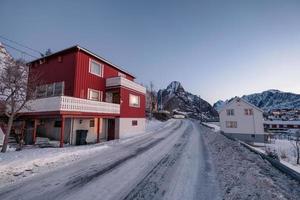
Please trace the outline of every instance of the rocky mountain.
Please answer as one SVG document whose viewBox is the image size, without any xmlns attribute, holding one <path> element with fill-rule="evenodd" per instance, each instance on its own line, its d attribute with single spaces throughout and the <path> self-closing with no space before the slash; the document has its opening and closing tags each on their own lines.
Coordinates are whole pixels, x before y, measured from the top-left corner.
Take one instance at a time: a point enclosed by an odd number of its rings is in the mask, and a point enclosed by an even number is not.
<svg viewBox="0 0 300 200">
<path fill-rule="evenodd" d="M 196 118 L 200 118 L 200 113 L 202 113 L 202 118 L 205 119 L 209 120 L 210 119 L 214 119 L 218 118 L 218 114 L 216 110 L 206 101 L 202 99 L 198 96 L 190 93 L 186 91 L 185 90 L 181 84 L 181 83 L 177 81 L 173 81 L 168 85 L 166 89 L 163 89 L 159 90 L 157 95 L 158 97 L 158 102 L 159 108 L 170 111 L 171 112 L 184 113 L 190 117 Z"/>
<path fill-rule="evenodd" d="M 260 93 L 256 93 L 242 96 L 242 98 L 267 112 L 268 111 L 276 109 L 300 109 L 300 95 L 288 92 L 284 92 L 277 90 L 268 90 Z M 226 101 L 219 100 L 221 101 L 216 102 L 213 106 L 216 110 L 219 110 L 226 102 Z"/>
</svg>

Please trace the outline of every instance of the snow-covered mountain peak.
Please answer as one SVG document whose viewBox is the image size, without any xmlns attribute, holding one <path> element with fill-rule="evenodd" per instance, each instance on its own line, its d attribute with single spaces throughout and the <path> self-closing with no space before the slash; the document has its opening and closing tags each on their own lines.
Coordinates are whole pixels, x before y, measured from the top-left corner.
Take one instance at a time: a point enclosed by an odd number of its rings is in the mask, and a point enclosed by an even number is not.
<svg viewBox="0 0 300 200">
<path fill-rule="evenodd" d="M 281 93 L 282 91 L 275 89 L 271 89 L 264 91 L 265 93 L 269 92 L 270 93 Z"/>
<path fill-rule="evenodd" d="M 196 118 L 200 118 L 201 114 L 203 119 L 213 119 L 218 118 L 218 113 L 212 107 L 209 103 L 202 99 L 198 96 L 188 92 L 187 90 L 186 92 L 180 82 L 176 81 L 173 81 L 168 85 L 166 89 L 162 89 L 158 91 L 158 102 L 160 102 L 160 108 L 172 112 L 176 111 L 178 113 L 186 113 L 188 116 Z"/>
<path fill-rule="evenodd" d="M 267 90 L 260 93 L 256 93 L 242 96 L 242 98 L 256 106 L 266 111 L 268 111 L 276 109 L 300 109 L 300 95 L 288 92 L 284 92 L 279 90 L 273 89 L 269 90 Z M 219 101 L 214 104 L 214 108 L 217 110 L 221 110 L 220 109 L 228 100 L 224 101 L 226 102 Z"/>
<path fill-rule="evenodd" d="M 172 81 L 167 87 L 167 91 L 174 93 L 177 92 L 183 92 L 185 91 L 180 82 L 178 81 Z"/>
</svg>

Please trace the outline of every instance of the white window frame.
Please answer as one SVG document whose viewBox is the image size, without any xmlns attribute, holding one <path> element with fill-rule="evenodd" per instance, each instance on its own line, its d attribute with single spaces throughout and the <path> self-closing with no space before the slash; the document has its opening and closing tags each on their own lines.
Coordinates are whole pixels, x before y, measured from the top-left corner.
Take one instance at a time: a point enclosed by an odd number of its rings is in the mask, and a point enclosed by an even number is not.
<svg viewBox="0 0 300 200">
<path fill-rule="evenodd" d="M 103 64 L 96 61 L 97 60 L 89 59 L 89 73 L 93 74 L 99 77 L 103 77 L 104 69 L 104 68 Z M 100 66 L 101 74 L 94 73 L 91 71 L 91 67 L 92 63 L 93 62 L 99 65 Z"/>
<path fill-rule="evenodd" d="M 98 90 L 88 88 L 88 92 L 87 97 L 88 100 L 97 101 L 102 101 L 103 96 L 103 92 Z M 98 96 L 98 100 L 91 99 L 90 91 L 91 92 L 95 92 L 99 94 Z"/>
<path fill-rule="evenodd" d="M 226 112 L 227 116 L 234 116 L 234 112 L 235 114 L 234 109 L 226 109 Z"/>
<path fill-rule="evenodd" d="M 131 107 L 140 108 L 140 96 L 131 94 L 129 94 L 129 106 Z M 131 103 L 131 97 L 137 97 L 138 99 L 138 105 L 135 105 Z"/>
<path fill-rule="evenodd" d="M 244 109 L 244 114 L 248 116 L 252 116 L 253 114 L 253 109 Z"/>
<path fill-rule="evenodd" d="M 226 121 L 226 128 L 237 128 L 238 126 L 237 121 Z"/>
</svg>

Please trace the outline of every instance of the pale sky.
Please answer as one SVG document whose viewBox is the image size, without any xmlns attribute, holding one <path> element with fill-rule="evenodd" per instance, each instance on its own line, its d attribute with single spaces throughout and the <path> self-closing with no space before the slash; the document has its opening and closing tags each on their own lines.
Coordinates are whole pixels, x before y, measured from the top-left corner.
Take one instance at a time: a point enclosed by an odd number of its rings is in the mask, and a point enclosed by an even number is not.
<svg viewBox="0 0 300 200">
<path fill-rule="evenodd" d="M 153 81 L 157 89 L 164 88 L 173 80 L 180 81 L 185 89 L 197 95 L 212 103 L 220 99 L 225 99 L 270 89 L 277 89 L 296 93 L 300 93 L 300 1 L 265 0 L 215 1 L 177 1 L 173 0 L 155 1 L 132 0 L 82 1 L 69 0 L 63 1 L 53 0 L 49 1 L 31 0 L 0 0 L 0 35 L 4 36 L 38 50 L 43 51 L 50 47 L 54 52 L 76 44 L 83 46 L 138 76 L 137 81 L 146 84 Z M 15 57 L 19 57 L 23 54 L 7 48 Z M 24 49 L 33 55 L 37 54 Z M 7 42 L 1 38 L 0 42 Z"/>
</svg>

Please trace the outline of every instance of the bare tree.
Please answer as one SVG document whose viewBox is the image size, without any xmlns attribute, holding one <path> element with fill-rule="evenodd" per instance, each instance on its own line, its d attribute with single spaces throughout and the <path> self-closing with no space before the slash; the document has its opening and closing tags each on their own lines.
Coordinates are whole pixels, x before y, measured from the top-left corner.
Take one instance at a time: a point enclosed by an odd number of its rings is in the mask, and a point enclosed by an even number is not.
<svg viewBox="0 0 300 200">
<path fill-rule="evenodd" d="M 152 81 L 151 80 L 149 87 L 147 87 L 147 108 L 149 112 L 150 118 L 151 119 L 153 115 L 153 113 L 156 108 L 156 91 L 154 89 L 154 85 Z"/>
<path fill-rule="evenodd" d="M 39 79 L 38 76 L 31 74 L 29 79 L 29 68 L 22 59 L 16 61 L 11 58 L 2 63 L 2 68 L 0 72 L 0 91 L 1 109 L 0 111 L 2 115 L 4 114 L 8 119 L 7 127 L 2 149 L 1 152 L 5 153 L 7 149 L 9 136 L 12 129 L 13 123 L 15 119 L 19 114 L 22 109 L 27 107 L 26 103 L 34 97 L 36 85 Z"/>
<path fill-rule="evenodd" d="M 291 140 L 290 140 L 296 152 L 296 160 L 297 164 L 300 164 L 300 130 L 297 130 Z"/>
</svg>

